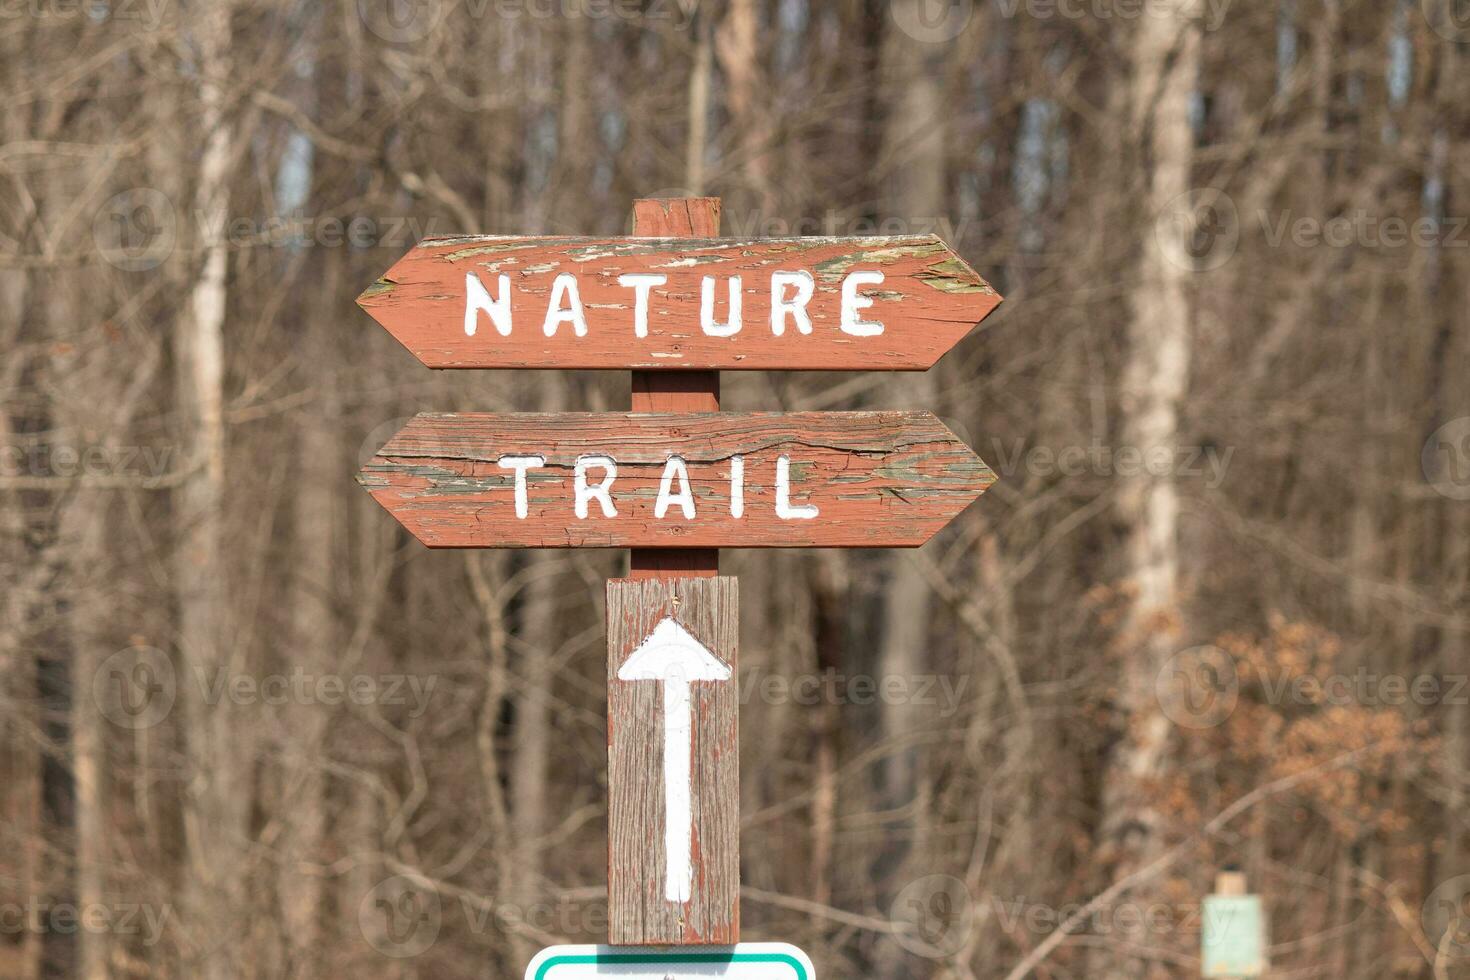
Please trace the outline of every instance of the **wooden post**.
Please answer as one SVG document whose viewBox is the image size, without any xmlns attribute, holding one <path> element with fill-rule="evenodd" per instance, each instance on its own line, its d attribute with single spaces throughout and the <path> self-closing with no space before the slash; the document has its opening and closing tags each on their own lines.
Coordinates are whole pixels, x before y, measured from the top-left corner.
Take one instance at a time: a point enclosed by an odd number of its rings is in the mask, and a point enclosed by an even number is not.
<svg viewBox="0 0 1470 980">
<path fill-rule="evenodd" d="M 720 377 L 718 371 L 633 371 L 630 409 L 635 412 L 714 412 L 720 410 Z M 711 238 L 719 236 L 721 208 L 720 199 L 707 197 L 664 200 L 642 199 L 634 201 L 633 235 L 639 237 L 670 237 Z M 631 549 L 629 577 L 634 579 L 718 575 L 718 549 Z"/>
<path fill-rule="evenodd" d="M 1245 874 L 1237 870 L 1227 869 L 1218 873 L 1216 877 L 1214 894 L 1225 896 L 1241 896 L 1247 894 L 1247 882 Z"/>
<path fill-rule="evenodd" d="M 628 580 L 608 582 L 609 940 L 611 944 L 733 944 L 739 941 L 739 798 L 737 681 L 738 589 L 734 577 L 719 577 L 718 549 L 631 549 Z M 681 763 L 667 755 L 670 749 L 682 750 L 683 736 L 674 736 L 669 711 L 674 685 L 621 680 L 618 676 L 638 647 L 668 621 L 685 630 L 729 669 L 729 680 L 689 684 L 689 759 Z M 719 412 L 719 371 L 633 371 L 630 408 L 635 412 Z M 635 200 L 633 234 L 638 237 L 710 238 L 719 236 L 720 199 Z M 671 858 L 669 851 L 682 845 L 670 835 L 685 833 L 667 822 L 686 813 L 673 799 L 687 793 L 688 851 Z M 687 902 L 669 900 L 682 884 L 668 880 L 686 855 L 691 868 Z"/>
</svg>

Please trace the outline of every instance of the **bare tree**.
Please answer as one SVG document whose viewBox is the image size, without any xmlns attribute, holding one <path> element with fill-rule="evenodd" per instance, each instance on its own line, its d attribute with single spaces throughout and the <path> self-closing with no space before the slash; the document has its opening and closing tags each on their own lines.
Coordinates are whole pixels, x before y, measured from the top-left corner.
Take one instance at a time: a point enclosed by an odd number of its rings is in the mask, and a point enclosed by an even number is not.
<svg viewBox="0 0 1470 980">
<path fill-rule="evenodd" d="M 200 975 L 221 980 L 232 974 L 238 961 L 237 932 L 226 926 L 243 895 L 244 849 L 249 801 L 248 765 L 240 731 L 228 704 L 208 705 L 189 680 L 195 677 L 213 678 L 238 668 L 241 653 L 229 634 L 225 517 L 227 481 L 224 326 L 228 301 L 227 280 L 229 255 L 225 241 L 189 242 L 198 246 L 199 265 L 193 267 L 185 305 L 179 313 L 174 332 L 175 397 L 190 469 L 177 494 L 178 549 L 175 567 L 189 771 L 184 821 L 189 857 L 186 881 L 189 934 Z M 217 219 L 229 217 L 229 172 L 235 145 L 225 96 L 231 61 L 230 5 L 216 4 L 190 9 L 186 37 L 197 57 L 199 127 L 204 143 L 192 200 L 197 211 Z"/>
<path fill-rule="evenodd" d="M 1171 5 L 1171 15 L 1140 18 L 1133 41 L 1129 137 L 1139 149 L 1138 161 L 1144 172 L 1140 269 L 1131 302 L 1127 359 L 1121 378 L 1122 443 L 1143 452 L 1175 457 L 1180 439 L 1180 414 L 1190 375 L 1191 309 L 1188 287 L 1195 211 L 1190 201 L 1194 135 L 1189 111 L 1198 75 L 1200 27 L 1183 5 Z M 1127 526 L 1126 553 L 1130 599 L 1120 631 L 1123 665 L 1118 685 L 1122 732 L 1109 764 L 1101 829 L 1123 875 L 1153 862 L 1166 844 L 1168 828 L 1158 801 L 1171 769 L 1170 722 L 1154 692 L 1179 635 L 1184 599 L 1180 592 L 1179 495 L 1171 473 L 1144 472 L 1120 485 L 1119 510 Z M 1110 951 L 1095 969 L 1105 977 L 1138 976 L 1139 964 Z"/>
<path fill-rule="evenodd" d="M 1199 973 L 1193 914 L 1219 865 L 1239 862 L 1269 909 L 1277 973 L 1454 977 L 1466 961 L 1450 915 L 1466 865 L 1466 483 L 1465 149 L 1464 33 L 1449 4 L 1314 0 L 1254 4 L 816 3 L 788 0 L 687 4 L 337 3 L 21 5 L 0 12 L 0 594 L 0 976 L 517 976 L 540 945 L 604 940 L 606 701 L 601 589 L 621 555 L 429 552 L 351 482 L 353 468 L 415 411 L 616 410 L 627 404 L 627 374 L 508 375 L 426 371 L 352 303 L 418 237 L 450 233 L 625 234 L 631 199 L 678 186 L 723 197 L 727 235 L 940 233 L 1008 302 L 924 376 L 729 371 L 725 400 L 739 409 L 934 409 L 999 472 L 997 486 L 923 550 L 903 554 L 731 551 L 723 560 L 742 580 L 742 919 L 748 935 L 799 939 L 824 975 L 994 977 Z M 150 727 L 115 725 L 94 683 L 109 657 L 157 648 L 177 701 Z M 149 678 L 123 671 L 101 688 L 152 706 Z M 372 696 L 324 700 L 291 684 L 297 672 Z M 1211 647 L 1215 675 L 1172 671 L 1176 651 Z M 1123 928 L 1130 906 L 1176 911 L 1168 924 Z M 1183 706 L 1158 697 L 1160 683 L 1192 686 Z M 67 930 L 70 908 L 101 927 Z"/>
</svg>

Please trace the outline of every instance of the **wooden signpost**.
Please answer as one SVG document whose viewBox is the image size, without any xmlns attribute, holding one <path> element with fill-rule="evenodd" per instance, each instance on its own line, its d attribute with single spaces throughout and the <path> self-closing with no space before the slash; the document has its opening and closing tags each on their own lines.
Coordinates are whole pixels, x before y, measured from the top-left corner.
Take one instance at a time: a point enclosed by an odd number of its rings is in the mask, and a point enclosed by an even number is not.
<svg viewBox="0 0 1470 980">
<path fill-rule="evenodd" d="M 720 547 L 916 547 L 927 541 L 993 482 L 994 474 L 929 412 L 719 412 L 719 370 L 924 370 L 1000 303 L 995 291 L 935 236 L 730 240 L 718 238 L 719 200 L 636 201 L 633 238 L 476 237 L 425 240 L 359 297 L 360 305 L 428 366 L 438 368 L 632 368 L 632 412 L 417 416 L 369 461 L 358 478 L 395 519 L 428 547 L 630 548 L 630 577 L 608 582 L 609 946 L 548 948 L 528 967 L 527 980 L 573 980 L 579 976 L 782 978 L 812 979 L 811 962 L 792 946 L 739 944 L 738 595 L 736 579 L 717 575 Z"/>
</svg>

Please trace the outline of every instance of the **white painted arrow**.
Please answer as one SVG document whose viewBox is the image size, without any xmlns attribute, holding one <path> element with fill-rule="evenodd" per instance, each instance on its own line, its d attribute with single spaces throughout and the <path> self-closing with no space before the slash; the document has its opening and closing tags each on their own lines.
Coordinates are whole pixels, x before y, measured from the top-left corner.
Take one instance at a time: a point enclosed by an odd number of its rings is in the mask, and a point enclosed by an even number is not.
<svg viewBox="0 0 1470 980">
<path fill-rule="evenodd" d="M 691 854 L 693 824 L 691 794 L 692 742 L 691 683 L 695 681 L 727 681 L 732 670 L 671 617 L 665 617 L 619 668 L 617 678 L 623 681 L 653 680 L 662 682 L 665 730 L 664 761 L 666 876 L 666 900 L 686 904 L 691 898 L 693 874 Z"/>
</svg>

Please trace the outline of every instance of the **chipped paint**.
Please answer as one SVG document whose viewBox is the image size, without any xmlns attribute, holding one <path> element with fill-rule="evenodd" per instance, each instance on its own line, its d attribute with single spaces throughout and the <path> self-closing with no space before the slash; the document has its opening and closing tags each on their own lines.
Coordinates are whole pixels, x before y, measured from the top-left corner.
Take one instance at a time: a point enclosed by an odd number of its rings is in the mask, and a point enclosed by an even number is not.
<svg viewBox="0 0 1470 980">
<path fill-rule="evenodd" d="M 997 294 L 935 235 L 890 237 L 751 239 L 609 238 L 466 236 L 428 240 L 412 250 L 359 298 L 361 306 L 425 363 L 433 368 L 629 368 L 825 370 L 925 370 L 1000 303 Z M 465 263 L 468 259 L 492 297 L 500 294 L 493 277 L 510 276 L 509 331 L 466 329 Z M 812 330 L 785 330 L 778 336 L 771 327 L 772 277 L 776 272 L 809 274 L 815 289 L 804 305 Z M 575 275 L 587 330 L 562 329 L 547 338 L 542 330 L 554 277 Z M 742 276 L 742 314 L 738 325 L 701 314 L 702 280 L 707 276 L 719 281 Z M 846 333 L 842 311 L 848 302 L 840 285 L 849 274 L 882 272 L 883 282 L 864 282 L 853 295 L 869 303 L 862 321 L 882 323 L 882 331 Z M 619 284 L 620 277 L 637 273 L 662 275 L 665 282 L 647 287 L 646 319 L 634 316 L 633 287 Z M 484 324 L 485 308 L 472 311 Z"/>
<path fill-rule="evenodd" d="M 994 295 L 994 290 L 990 285 L 982 280 L 959 258 L 952 258 L 945 261 L 928 266 L 925 271 L 918 274 L 917 278 L 936 289 L 950 293 L 979 293 Z"/>
<path fill-rule="evenodd" d="M 356 302 L 360 303 L 367 299 L 376 298 L 391 294 L 396 285 L 392 280 L 385 277 L 379 279 L 360 294 Z"/>
<path fill-rule="evenodd" d="M 596 545 L 610 547 L 689 547 L 914 546 L 928 539 L 994 481 L 991 471 L 931 414 L 919 412 L 800 413 L 420 415 L 363 468 L 360 482 L 416 536 L 431 547 L 571 547 Z M 607 456 L 616 461 L 617 474 L 609 488 L 618 516 L 572 516 L 572 479 L 577 459 L 587 455 Z M 653 513 L 663 472 L 671 454 L 684 460 L 696 509 L 695 519 L 685 519 L 677 506 L 661 517 Z M 537 456 L 545 463 L 525 471 L 526 516 L 521 518 L 513 505 L 517 477 L 496 465 L 505 456 Z M 735 516 L 730 499 L 729 460 L 737 455 L 743 459 L 742 508 Z M 778 459 L 788 459 L 789 505 L 782 514 Z M 815 517 L 795 512 L 809 506 L 818 508 Z"/>
</svg>

